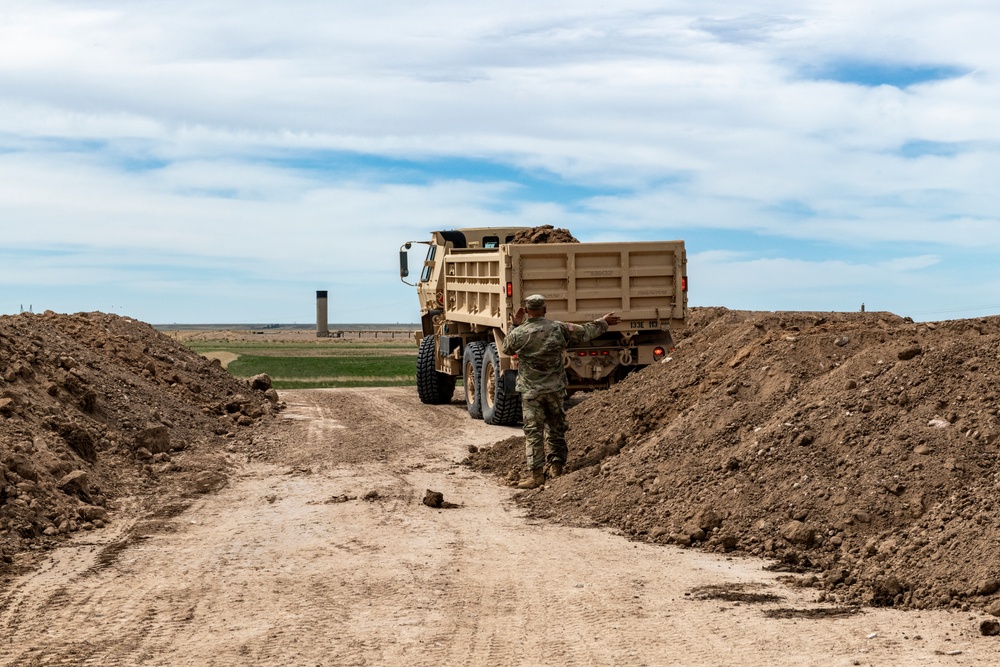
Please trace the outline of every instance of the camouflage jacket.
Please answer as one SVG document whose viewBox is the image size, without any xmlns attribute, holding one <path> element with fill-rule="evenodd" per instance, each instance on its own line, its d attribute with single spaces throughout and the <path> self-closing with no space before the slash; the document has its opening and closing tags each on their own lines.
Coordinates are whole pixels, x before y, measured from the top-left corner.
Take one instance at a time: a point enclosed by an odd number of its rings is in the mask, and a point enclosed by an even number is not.
<svg viewBox="0 0 1000 667">
<path fill-rule="evenodd" d="M 502 344 L 502 351 L 508 355 L 517 355 L 518 373 L 516 388 L 524 397 L 531 398 L 540 394 L 565 391 L 567 382 L 562 353 L 569 347 L 588 341 L 607 331 L 608 325 L 603 318 L 587 324 L 566 323 L 540 317 L 527 320 L 509 332 Z"/>
</svg>

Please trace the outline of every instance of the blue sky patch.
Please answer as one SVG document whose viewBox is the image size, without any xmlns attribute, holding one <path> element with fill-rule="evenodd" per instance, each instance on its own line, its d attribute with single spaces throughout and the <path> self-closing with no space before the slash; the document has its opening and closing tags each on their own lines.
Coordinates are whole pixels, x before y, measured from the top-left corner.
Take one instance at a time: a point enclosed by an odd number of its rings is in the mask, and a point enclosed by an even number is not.
<svg viewBox="0 0 1000 667">
<path fill-rule="evenodd" d="M 455 157 L 414 160 L 339 151 L 324 151 L 266 160 L 271 165 L 322 174 L 335 180 L 356 179 L 414 185 L 426 185 L 439 181 L 457 180 L 481 183 L 501 182 L 517 184 L 516 201 L 540 201 L 569 204 L 591 197 L 630 194 L 628 189 L 595 186 L 567 181 L 556 174 L 542 169 L 529 170 L 491 160 Z"/>
<path fill-rule="evenodd" d="M 907 64 L 886 62 L 855 60 L 837 60 L 806 70 L 805 77 L 809 79 L 833 81 L 869 87 L 876 87 L 886 85 L 902 89 L 919 84 L 962 77 L 970 71 L 966 68 L 951 65 L 935 64 Z"/>
<path fill-rule="evenodd" d="M 74 138 L 51 136 L 27 136 L 11 133 L 0 133 L 0 153 L 75 153 L 88 154 L 100 152 L 107 148 L 108 142 L 104 140 Z"/>
<path fill-rule="evenodd" d="M 904 143 L 899 149 L 898 154 L 904 158 L 913 159 L 926 156 L 941 157 L 953 157 L 964 151 L 961 144 L 953 142 L 942 142 L 923 140 L 911 140 Z"/>
<path fill-rule="evenodd" d="M 145 142 L 97 139 L 93 138 L 72 138 L 53 136 L 26 137 L 7 133 L 0 133 L 0 155 L 21 153 L 34 154 L 71 154 L 89 156 L 99 156 L 103 160 L 127 172 L 140 172 L 160 169 L 172 164 L 169 160 L 152 156 L 151 142 Z"/>
<path fill-rule="evenodd" d="M 163 159 L 149 156 L 129 155 L 115 155 L 111 157 L 115 163 L 128 172 L 142 172 L 151 171 L 164 168 L 170 165 L 170 161 Z"/>
<path fill-rule="evenodd" d="M 711 250 L 745 254 L 745 261 L 764 259 L 786 258 L 806 262 L 822 262 L 839 261 L 851 264 L 879 264 L 888 258 L 884 244 L 863 243 L 847 244 L 831 241 L 807 239 L 790 240 L 788 236 L 759 231 L 740 229 L 718 229 L 703 228 L 687 230 L 682 236 L 689 256 Z M 901 242 L 892 246 L 899 255 L 908 256 L 923 255 L 938 248 L 930 244 L 915 242 Z"/>
</svg>

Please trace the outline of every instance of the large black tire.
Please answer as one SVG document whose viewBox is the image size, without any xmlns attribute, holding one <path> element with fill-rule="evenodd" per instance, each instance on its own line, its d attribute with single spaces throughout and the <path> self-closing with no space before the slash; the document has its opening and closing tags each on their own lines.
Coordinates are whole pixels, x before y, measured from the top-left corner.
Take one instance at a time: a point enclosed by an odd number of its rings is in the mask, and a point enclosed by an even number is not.
<svg viewBox="0 0 1000 667">
<path fill-rule="evenodd" d="M 504 381 L 503 372 L 500 368 L 499 354 L 495 343 L 489 343 L 485 348 L 482 368 L 481 383 L 481 400 L 484 422 L 493 425 L 515 425 L 521 421 L 521 403 L 520 394 L 513 392 L 508 392 Z"/>
<path fill-rule="evenodd" d="M 483 419 L 483 414 L 481 385 L 481 380 L 485 343 L 481 341 L 473 341 L 466 346 L 463 356 L 463 377 L 467 409 L 471 417 L 475 419 Z"/>
<path fill-rule="evenodd" d="M 456 377 L 435 370 L 435 336 L 427 336 L 422 339 L 418 351 L 416 375 L 418 395 L 421 401 L 426 404 L 444 404 L 450 402 L 456 385 Z"/>
</svg>

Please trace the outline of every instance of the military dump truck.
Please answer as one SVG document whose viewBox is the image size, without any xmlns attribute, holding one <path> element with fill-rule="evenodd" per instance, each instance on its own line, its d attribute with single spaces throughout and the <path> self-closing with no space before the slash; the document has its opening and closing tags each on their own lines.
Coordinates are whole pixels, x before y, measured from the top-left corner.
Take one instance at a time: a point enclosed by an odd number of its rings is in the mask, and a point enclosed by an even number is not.
<svg viewBox="0 0 1000 667">
<path fill-rule="evenodd" d="M 449 403 L 459 377 L 463 377 L 465 400 L 470 415 L 491 424 L 512 425 L 521 421 L 520 397 L 515 388 L 518 359 L 501 354 L 501 342 L 513 327 L 512 317 L 528 295 L 545 295 L 548 318 L 574 323 L 590 322 L 612 311 L 623 319 L 603 335 L 564 353 L 569 392 L 609 387 L 630 372 L 663 359 L 672 347 L 670 329 L 684 326 L 687 307 L 686 253 L 683 241 L 642 242 L 511 244 L 517 234 L 532 228 L 471 228 L 431 232 L 431 241 L 407 242 L 400 248 L 400 276 L 405 284 L 416 286 L 422 312 L 416 374 L 419 399 L 426 404 Z M 417 282 L 409 283 L 409 251 L 416 242 L 429 246 Z"/>
</svg>

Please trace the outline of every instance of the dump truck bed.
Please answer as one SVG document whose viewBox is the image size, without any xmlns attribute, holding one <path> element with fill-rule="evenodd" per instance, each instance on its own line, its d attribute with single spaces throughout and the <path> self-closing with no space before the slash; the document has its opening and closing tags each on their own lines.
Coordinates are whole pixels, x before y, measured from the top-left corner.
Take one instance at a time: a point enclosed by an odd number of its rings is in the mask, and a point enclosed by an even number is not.
<svg viewBox="0 0 1000 667">
<path fill-rule="evenodd" d="M 686 315 L 686 255 L 683 241 L 613 243 L 564 243 L 531 245 L 505 244 L 495 248 L 450 249 L 445 257 L 444 311 L 448 320 L 507 329 L 512 315 L 529 294 L 543 294 L 547 301 L 547 317 L 570 322 L 587 322 L 613 311 L 623 318 L 612 330 L 634 330 L 684 327 Z"/>
</svg>

